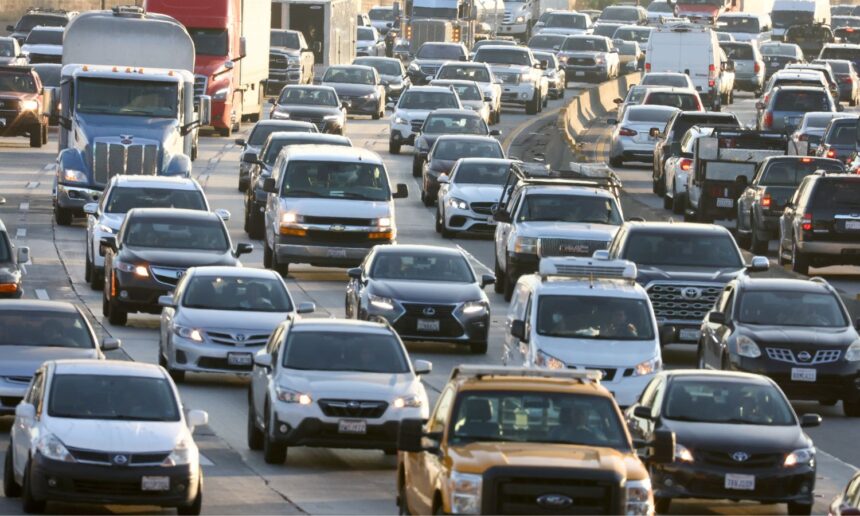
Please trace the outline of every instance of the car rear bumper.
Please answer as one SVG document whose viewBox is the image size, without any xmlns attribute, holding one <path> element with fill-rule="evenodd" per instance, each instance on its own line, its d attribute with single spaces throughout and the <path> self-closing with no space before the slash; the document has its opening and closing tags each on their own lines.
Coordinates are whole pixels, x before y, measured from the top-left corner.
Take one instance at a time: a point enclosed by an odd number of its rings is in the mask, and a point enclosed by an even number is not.
<svg viewBox="0 0 860 516">
<path fill-rule="evenodd" d="M 359 265 L 371 250 L 372 246 L 364 247 L 336 247 L 325 245 L 299 244 L 276 244 L 275 252 L 280 263 L 305 263 L 317 266 L 342 267 L 350 267 Z M 381 240 L 375 244 L 391 244 L 395 241 Z"/>
<path fill-rule="evenodd" d="M 801 240 L 797 242 L 797 249 L 805 254 L 833 257 L 834 258 L 841 258 L 848 261 L 840 263 L 860 263 L 860 241 L 854 242 L 837 242 L 805 241 Z"/>
</svg>

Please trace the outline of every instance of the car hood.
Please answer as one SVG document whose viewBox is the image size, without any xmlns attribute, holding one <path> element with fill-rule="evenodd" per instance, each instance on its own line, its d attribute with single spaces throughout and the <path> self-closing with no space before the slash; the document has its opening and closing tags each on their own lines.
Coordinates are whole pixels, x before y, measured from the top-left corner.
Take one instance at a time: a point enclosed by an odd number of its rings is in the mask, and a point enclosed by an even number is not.
<svg viewBox="0 0 860 516">
<path fill-rule="evenodd" d="M 431 111 L 431 110 L 414 109 L 408 108 L 410 109 L 398 109 L 395 114 L 393 118 L 399 117 L 411 121 L 425 120 Z"/>
<path fill-rule="evenodd" d="M 61 45 L 45 44 L 31 44 L 29 45 L 25 45 L 21 47 L 22 52 L 26 52 L 31 54 L 52 55 L 62 55 L 63 48 Z"/>
<path fill-rule="evenodd" d="M 285 320 L 290 316 L 290 312 L 265 312 L 199 309 L 183 307 L 177 312 L 176 321 L 180 325 L 207 329 L 224 329 L 232 331 L 248 330 L 256 332 L 271 333 L 279 323 Z"/>
<path fill-rule="evenodd" d="M 239 263 L 230 250 L 223 251 L 209 251 L 189 249 L 164 249 L 137 247 L 132 247 L 125 245 L 118 256 L 120 260 L 134 262 L 143 262 L 157 266 L 166 266 L 183 268 L 200 266 L 219 265 L 233 266 Z"/>
<path fill-rule="evenodd" d="M 118 231 L 124 221 L 126 214 L 124 213 L 102 213 L 99 220 L 100 223 L 105 225 L 115 231 Z"/>
<path fill-rule="evenodd" d="M 518 233 L 525 236 L 548 237 L 560 237 L 572 239 L 593 240 L 601 240 L 610 241 L 618 230 L 618 226 L 603 224 L 577 223 L 573 223 L 553 221 L 527 221 L 529 222 L 518 222 Z"/>
<path fill-rule="evenodd" d="M 607 340 L 585 339 L 550 337 L 539 335 L 536 338 L 539 349 L 569 365 L 594 367 L 633 368 L 638 364 L 650 359 L 659 354 L 655 340 Z"/>
<path fill-rule="evenodd" d="M 377 201 L 346 199 L 332 199 L 281 197 L 281 205 L 289 210 L 305 216 L 344 217 L 378 218 L 392 216 L 392 210 L 388 201 Z"/>
<path fill-rule="evenodd" d="M 391 298 L 401 302 L 414 303 L 449 304 L 483 299 L 482 290 L 474 283 L 462 283 L 427 281 L 372 280 L 368 292 L 378 296 Z"/>
<path fill-rule="evenodd" d="M 495 64 L 490 64 L 490 67 L 493 73 L 511 73 L 520 74 L 529 73 L 532 68 L 528 66 L 517 65 Z"/>
<path fill-rule="evenodd" d="M 799 346 L 809 348 L 812 352 L 817 348 L 845 348 L 855 340 L 855 332 L 848 327 L 836 328 L 797 326 L 753 325 L 740 322 L 739 327 L 743 327 L 743 333 L 751 337 L 760 344 L 773 344 L 780 343 L 795 344 Z"/>
<path fill-rule="evenodd" d="M 44 430 L 54 434 L 69 448 L 73 448 L 111 452 L 137 453 L 152 452 L 170 452 L 175 448 L 181 438 L 187 434 L 182 421 L 169 422 L 100 420 L 90 419 L 50 418 Z"/>
<path fill-rule="evenodd" d="M 333 87 L 339 96 L 358 96 L 365 95 L 376 92 L 376 87 L 372 85 L 340 83 L 327 82 L 322 85 Z"/>
<path fill-rule="evenodd" d="M 63 359 L 93 359 L 98 358 L 98 351 L 93 348 L 77 348 L 16 345 L 17 346 L 2 346 L 2 360 L 0 360 L 0 376 L 31 376 L 45 361 Z"/>
<path fill-rule="evenodd" d="M 283 113 L 288 113 L 294 117 L 321 117 L 329 115 L 338 115 L 342 114 L 340 108 L 333 106 L 321 106 L 287 105 L 276 105 L 275 109 Z"/>
<path fill-rule="evenodd" d="M 0 263 L 0 283 L 16 283 L 20 281 L 21 275 L 20 271 L 18 267 L 15 263 L 11 262 Z"/>
<path fill-rule="evenodd" d="M 451 195 L 460 197 L 469 202 L 489 202 L 491 201 L 498 202 L 501 196 L 504 187 L 500 185 L 468 184 L 455 184 L 450 191 Z"/>
<path fill-rule="evenodd" d="M 271 47 L 270 52 L 275 52 L 289 56 L 296 57 L 302 53 L 298 50 L 285 47 Z"/>
<path fill-rule="evenodd" d="M 741 424 L 706 423 L 679 421 L 662 418 L 663 426 L 675 433 L 677 442 L 689 448 L 695 454 L 697 449 L 716 451 L 725 451 L 729 456 L 739 450 L 748 454 L 767 453 L 785 453 L 808 446 L 808 440 L 797 426 L 773 426 Z"/>
<path fill-rule="evenodd" d="M 298 374 L 283 374 L 279 380 L 280 385 L 299 392 L 310 394 L 313 399 L 317 400 L 326 398 L 391 401 L 393 397 L 406 393 L 414 379 L 412 373 L 393 374 L 346 371 L 299 371 Z"/>
<path fill-rule="evenodd" d="M 726 283 L 736 277 L 743 269 L 741 268 L 723 268 L 717 269 L 706 267 L 666 266 L 637 265 L 638 272 L 637 281 L 642 284 L 646 284 L 652 281 L 671 280 L 695 281 L 703 282 Z"/>
</svg>

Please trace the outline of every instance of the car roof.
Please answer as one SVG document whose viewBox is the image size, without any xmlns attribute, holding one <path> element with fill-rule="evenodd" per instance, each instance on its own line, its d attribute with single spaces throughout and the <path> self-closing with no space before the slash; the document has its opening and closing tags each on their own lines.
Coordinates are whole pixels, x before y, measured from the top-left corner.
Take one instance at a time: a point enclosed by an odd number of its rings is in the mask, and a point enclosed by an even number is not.
<svg viewBox="0 0 860 516">
<path fill-rule="evenodd" d="M 434 92 L 440 93 L 456 94 L 449 87 L 445 86 L 413 86 L 404 91 L 404 95 L 406 93 Z"/>
<path fill-rule="evenodd" d="M 485 50 L 501 50 L 525 52 L 532 50 L 529 47 L 513 45 L 484 45 L 479 48 L 478 51 Z"/>
<path fill-rule="evenodd" d="M 133 218 L 137 219 L 160 218 L 178 220 L 211 220 L 209 219 L 221 220 L 216 213 L 206 211 L 174 208 L 134 208 L 128 212 L 127 217 L 129 219 Z"/>
<path fill-rule="evenodd" d="M 489 390 L 496 391 L 533 392 L 539 393 L 556 392 L 571 394 L 598 396 L 613 399 L 612 394 L 598 382 L 589 381 L 584 383 L 575 379 L 522 376 L 484 376 L 480 378 L 470 377 L 458 378 L 454 380 L 458 385 L 460 391 L 485 391 Z"/>
<path fill-rule="evenodd" d="M 426 46 L 438 46 L 459 47 L 457 48 L 462 47 L 462 43 L 448 42 L 425 42 L 423 43 L 422 43 L 421 47 Z"/>
<path fill-rule="evenodd" d="M 249 267 L 225 266 L 202 266 L 200 267 L 193 267 L 188 269 L 187 274 L 197 276 L 207 276 L 236 277 L 247 278 L 266 279 L 279 278 L 278 274 L 270 269 L 265 269 Z"/>
<path fill-rule="evenodd" d="M 615 198 L 611 191 L 606 189 L 587 186 L 567 184 L 553 184 L 549 185 L 543 184 L 533 184 L 525 183 L 523 187 L 524 195 L 544 195 L 548 194 L 559 195 L 582 196 L 594 197 Z"/>
<path fill-rule="evenodd" d="M 325 145 L 301 145 L 288 147 L 284 152 L 284 156 L 288 159 L 295 160 L 320 160 L 341 162 L 360 161 L 366 161 L 374 164 L 383 165 L 383 160 L 378 154 L 365 148 Z"/>
<path fill-rule="evenodd" d="M 155 378 L 165 378 L 165 374 L 158 365 L 137 361 L 115 360 L 63 359 L 49 362 L 54 365 L 54 374 L 95 375 L 123 376 Z"/>
<path fill-rule="evenodd" d="M 782 155 L 778 156 L 771 156 L 767 157 L 761 162 L 763 166 L 772 162 L 785 161 L 796 161 L 805 160 L 809 161 L 813 160 L 820 163 L 822 161 L 842 164 L 842 162 L 837 159 L 820 156 L 792 155 Z"/>
<path fill-rule="evenodd" d="M 38 311 L 51 312 L 74 313 L 79 313 L 77 306 L 69 302 L 61 301 L 36 300 L 20 299 L 14 300 L 10 299 L 0 300 L 0 312 L 8 310 L 17 310 Z"/>
<path fill-rule="evenodd" d="M 331 65 L 326 71 L 334 69 L 352 69 L 370 71 L 374 71 L 375 69 L 371 67 L 366 65 L 346 64 L 341 64 L 339 65 Z M 367 28 L 373 28 L 371 27 L 364 27 Z"/>
<path fill-rule="evenodd" d="M 530 285 L 534 291 L 544 295 L 592 296 L 599 297 L 613 297 L 633 299 L 647 299 L 647 294 L 643 287 L 635 282 L 619 279 L 598 279 L 590 280 L 586 278 L 550 277 L 545 280 L 538 274 L 531 274 L 522 277 L 524 282 Z"/>
<path fill-rule="evenodd" d="M 300 127 L 315 126 L 311 122 L 296 120 L 267 119 L 266 119 L 258 122 L 253 126 L 252 131 L 257 127 L 271 127 L 269 126 L 278 127 Z"/>
<path fill-rule="evenodd" d="M 821 92 L 828 93 L 826 89 L 822 85 L 821 87 L 815 86 L 793 85 L 785 85 L 783 86 L 777 86 L 773 88 L 774 94 L 778 92 L 789 92 L 787 93 L 796 92 Z"/>
<path fill-rule="evenodd" d="M 433 79 L 431 82 L 432 85 L 438 86 L 457 85 L 474 85 L 477 87 L 479 87 L 477 82 L 468 80 L 460 79 Z M 459 111 L 458 109 L 454 111 Z"/>
<path fill-rule="evenodd" d="M 649 31 L 649 32 L 653 30 L 653 27 L 644 25 L 625 24 L 618 27 L 616 30 L 620 29 L 624 29 L 644 31 Z"/>
<path fill-rule="evenodd" d="M 660 111 L 673 112 L 679 111 L 677 107 L 661 105 L 649 104 L 640 104 L 636 105 L 630 105 L 625 112 L 625 118 L 629 112 L 642 111 Z"/>
<path fill-rule="evenodd" d="M 718 19 L 721 18 L 754 18 L 752 17 L 758 18 L 764 15 L 754 13 L 738 12 L 728 12 L 719 15 Z"/>
<path fill-rule="evenodd" d="M 433 253 L 441 255 L 456 256 L 465 256 L 464 252 L 458 248 L 429 245 L 413 244 L 388 244 L 384 245 L 379 245 L 374 248 L 376 253 L 394 254 L 425 253 Z"/>
<path fill-rule="evenodd" d="M 624 224 L 630 233 L 635 232 L 644 232 L 651 231 L 668 232 L 686 234 L 725 234 L 730 235 L 729 230 L 723 226 L 712 224 L 695 223 L 685 222 L 645 222 L 631 221 Z"/>
<path fill-rule="evenodd" d="M 733 119 L 737 119 L 737 115 L 731 112 L 704 111 L 694 111 L 687 110 L 683 111 L 679 111 L 678 118 L 684 117 L 685 118 L 713 118 L 715 117 L 720 118 Z"/>
<path fill-rule="evenodd" d="M 375 322 L 350 319 L 326 318 L 308 318 L 293 320 L 290 326 L 290 331 L 319 331 L 342 332 L 360 332 L 380 334 L 392 334 L 393 330 L 386 324 Z"/>
<path fill-rule="evenodd" d="M 517 160 L 504 158 L 493 158 L 471 157 L 467 157 L 465 158 L 461 158 L 457 161 L 461 164 L 468 164 L 472 163 L 477 164 L 490 164 L 509 165 L 513 163 L 517 162 Z"/>
<path fill-rule="evenodd" d="M 661 373 L 669 379 L 694 379 L 698 376 L 709 380 L 744 381 L 764 385 L 772 385 L 771 380 L 764 376 L 756 374 L 738 371 L 726 371 L 698 369 L 676 369 L 672 370 L 665 370 Z"/>
<path fill-rule="evenodd" d="M 465 62 L 463 61 L 453 61 L 449 60 L 442 63 L 441 67 L 450 66 L 472 67 L 476 67 L 485 68 L 490 66 L 487 63 L 470 61 Z M 423 86 L 414 86 L 409 89 L 419 88 Z"/>
<path fill-rule="evenodd" d="M 337 93 L 333 87 L 324 85 L 311 85 L 313 84 L 303 85 L 293 84 L 291 85 L 287 85 L 282 89 L 307 89 L 318 90 L 323 89 Z M 260 121 L 259 124 L 264 121 Z"/>
<path fill-rule="evenodd" d="M 694 89 L 686 87 L 676 87 L 657 85 L 654 86 L 648 85 L 646 96 L 655 93 L 666 93 L 687 94 L 698 93 Z"/>
<path fill-rule="evenodd" d="M 831 293 L 831 287 L 824 281 L 806 279 L 784 278 L 764 278 L 744 276 L 739 283 L 743 290 L 774 290 L 798 292 L 823 293 Z"/>
<path fill-rule="evenodd" d="M 376 61 L 385 62 L 391 61 L 400 63 L 401 62 L 398 58 L 381 56 L 357 56 L 354 60 L 361 60 L 367 62 L 372 62 Z"/>
<path fill-rule="evenodd" d="M 177 176 L 156 176 L 134 175 L 119 175 L 112 178 L 113 186 L 125 188 L 160 188 L 178 190 L 185 190 L 189 191 L 202 189 L 197 181 L 192 178 Z"/>
<path fill-rule="evenodd" d="M 844 43 L 827 43 L 823 48 L 832 48 L 849 49 L 860 50 L 860 44 Z"/>
</svg>

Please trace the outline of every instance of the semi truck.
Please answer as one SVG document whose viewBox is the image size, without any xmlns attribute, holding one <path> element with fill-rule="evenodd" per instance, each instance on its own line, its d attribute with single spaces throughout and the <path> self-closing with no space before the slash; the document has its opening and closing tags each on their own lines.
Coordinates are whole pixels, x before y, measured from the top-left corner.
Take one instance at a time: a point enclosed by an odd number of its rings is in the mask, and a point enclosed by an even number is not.
<svg viewBox="0 0 860 516">
<path fill-rule="evenodd" d="M 196 95 L 209 95 L 212 100 L 212 126 L 221 136 L 230 136 L 233 130 L 238 130 L 241 121 L 258 121 L 265 103 L 264 89 L 269 72 L 269 30 L 271 23 L 271 0 L 146 0 L 147 12 L 166 14 L 174 18 L 185 26 L 194 42 L 196 57 L 194 72 Z"/>
<path fill-rule="evenodd" d="M 498 31 L 498 35 L 513 36 L 524 42 L 528 40 L 531 35 L 533 26 L 538 20 L 541 14 L 549 10 L 558 10 L 565 11 L 575 9 L 575 1 L 571 0 L 506 0 L 504 4 L 504 18 Z"/>
<path fill-rule="evenodd" d="M 773 6 L 774 0 L 678 0 L 676 3 L 678 16 L 690 18 L 692 20 L 712 23 L 721 15 L 727 12 L 741 12 L 753 14 L 769 14 Z"/>
<path fill-rule="evenodd" d="M 211 103 L 209 96 L 200 96 L 195 110 L 194 77 L 194 43 L 185 28 L 170 16 L 148 13 L 140 7 L 124 6 L 105 11 L 91 11 L 78 16 L 66 27 L 60 88 L 61 101 L 59 144 L 53 202 L 55 219 L 59 225 L 70 225 L 74 216 L 82 214 L 84 204 L 98 200 L 105 186 L 114 175 L 124 174 L 167 175 L 190 175 L 197 142 L 197 127 L 210 123 Z"/>
<path fill-rule="evenodd" d="M 272 0 L 273 23 L 273 28 L 286 29 L 301 31 L 314 54 L 315 68 L 314 76 L 321 76 L 324 69 L 332 65 L 351 63 L 355 56 L 357 32 L 358 2 L 354 0 Z"/>
<path fill-rule="evenodd" d="M 502 0 L 407 0 L 405 6 L 404 35 L 411 43 L 411 50 L 413 54 L 425 42 L 461 42 L 470 50 L 476 40 L 498 34 L 504 17 L 505 8 Z"/>
</svg>

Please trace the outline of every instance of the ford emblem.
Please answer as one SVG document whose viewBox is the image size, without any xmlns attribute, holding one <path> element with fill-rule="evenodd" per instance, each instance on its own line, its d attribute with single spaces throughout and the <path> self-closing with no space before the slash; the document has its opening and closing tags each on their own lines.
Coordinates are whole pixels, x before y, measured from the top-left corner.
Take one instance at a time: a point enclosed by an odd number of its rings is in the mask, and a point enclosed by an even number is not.
<svg viewBox="0 0 860 516">
<path fill-rule="evenodd" d="M 573 499 L 567 496 L 559 494 L 546 494 L 538 497 L 536 501 L 539 506 L 549 509 L 564 509 L 573 505 Z"/>
<path fill-rule="evenodd" d="M 739 462 L 744 462 L 748 460 L 749 458 L 749 454 L 745 452 L 739 451 L 737 451 L 731 455 L 731 457 L 734 461 Z"/>
<path fill-rule="evenodd" d="M 122 466 L 126 465 L 128 462 L 128 458 L 126 455 L 120 454 L 116 454 L 118 455 L 113 456 L 112 461 L 115 465 Z"/>
</svg>

